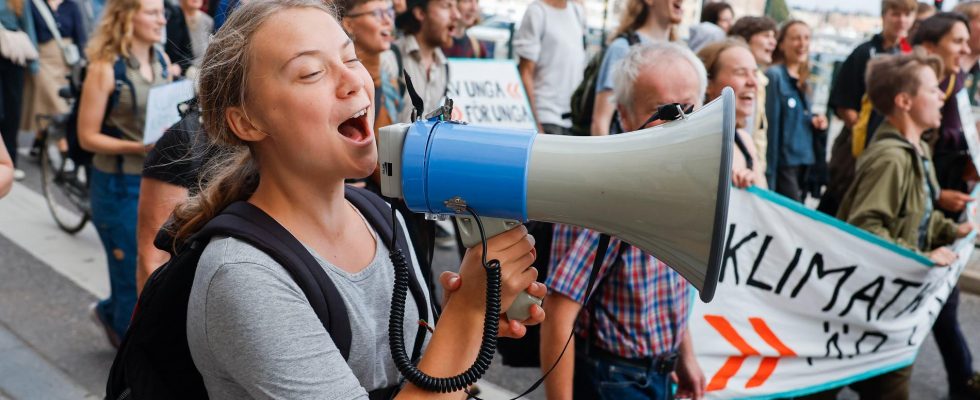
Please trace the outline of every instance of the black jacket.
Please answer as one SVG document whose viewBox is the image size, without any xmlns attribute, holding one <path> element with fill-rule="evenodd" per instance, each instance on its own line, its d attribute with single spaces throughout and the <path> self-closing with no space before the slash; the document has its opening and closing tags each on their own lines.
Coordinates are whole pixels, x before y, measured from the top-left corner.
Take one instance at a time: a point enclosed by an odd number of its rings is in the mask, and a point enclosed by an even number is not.
<svg viewBox="0 0 980 400">
<path fill-rule="evenodd" d="M 191 65 L 194 58 L 188 24 L 185 19 L 184 15 L 180 8 L 175 6 L 168 6 L 166 11 L 167 15 L 167 23 L 166 30 L 167 40 L 165 46 L 165 51 L 173 64 L 178 64 L 185 73 Z"/>
</svg>

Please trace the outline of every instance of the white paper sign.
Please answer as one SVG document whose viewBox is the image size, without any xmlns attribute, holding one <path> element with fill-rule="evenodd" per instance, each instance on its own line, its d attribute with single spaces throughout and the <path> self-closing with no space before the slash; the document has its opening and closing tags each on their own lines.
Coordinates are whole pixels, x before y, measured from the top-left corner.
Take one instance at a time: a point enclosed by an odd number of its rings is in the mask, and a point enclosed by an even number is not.
<svg viewBox="0 0 980 400">
<path fill-rule="evenodd" d="M 709 399 L 793 397 L 833 388 L 911 364 L 973 250 L 974 233 L 952 245 L 960 260 L 950 267 L 935 267 L 923 256 L 771 192 L 753 188 L 747 190 L 732 190 L 725 251 L 719 286 L 711 304 L 696 303 L 689 323 L 697 357 L 707 379 Z"/>
<path fill-rule="evenodd" d="M 980 136 L 978 132 L 973 110 L 970 102 L 967 90 L 964 87 L 956 96 L 959 115 L 961 120 L 961 124 L 970 154 L 977 171 L 980 171 Z"/>
<path fill-rule="evenodd" d="M 449 79 L 447 96 L 454 101 L 453 119 L 470 123 L 505 128 L 536 129 L 536 124 L 521 80 L 515 64 L 511 61 L 474 59 L 459 59 L 451 58 L 449 62 Z"/>
<path fill-rule="evenodd" d="M 190 80 L 183 80 L 173 83 L 152 87 L 149 92 L 146 109 L 146 120 L 143 133 L 143 143 L 148 145 L 156 142 L 170 126 L 180 121 L 180 116 L 177 106 L 182 103 L 194 98 L 194 83 Z"/>
</svg>

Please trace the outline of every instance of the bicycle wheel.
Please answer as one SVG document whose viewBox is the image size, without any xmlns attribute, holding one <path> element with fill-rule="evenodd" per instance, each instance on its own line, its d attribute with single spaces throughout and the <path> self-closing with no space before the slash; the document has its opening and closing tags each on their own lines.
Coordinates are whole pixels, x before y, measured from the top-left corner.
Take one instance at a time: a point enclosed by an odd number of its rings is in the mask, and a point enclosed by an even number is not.
<svg viewBox="0 0 980 400">
<path fill-rule="evenodd" d="M 58 226 L 64 231 L 70 234 L 76 233 L 83 229 L 90 218 L 90 210 L 86 174 L 83 166 L 74 166 L 71 161 L 59 147 L 59 141 L 65 140 L 61 137 L 45 133 L 41 155 L 41 166 L 42 190 L 49 210 Z"/>
</svg>

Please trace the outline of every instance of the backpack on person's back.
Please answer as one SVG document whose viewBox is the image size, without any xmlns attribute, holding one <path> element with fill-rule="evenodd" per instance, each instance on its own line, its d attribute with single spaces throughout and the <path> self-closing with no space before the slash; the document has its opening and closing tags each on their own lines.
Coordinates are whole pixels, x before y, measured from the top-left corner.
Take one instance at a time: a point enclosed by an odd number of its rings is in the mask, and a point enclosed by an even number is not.
<svg viewBox="0 0 980 400">
<path fill-rule="evenodd" d="M 349 358 L 352 339 L 351 327 L 344 300 L 325 271 L 305 247 L 272 217 L 249 203 L 241 201 L 231 204 L 195 234 L 179 245 L 179 250 L 173 251 L 173 242 L 162 230 L 154 244 L 172 253 L 171 260 L 154 272 L 148 280 L 138 301 L 130 327 L 120 346 L 110 371 L 106 389 L 106 399 L 207 399 L 207 392 L 203 379 L 192 358 L 186 332 L 189 299 L 199 260 L 212 237 L 232 237 L 246 242 L 265 253 L 287 270 L 301 289 L 343 357 Z M 390 243 L 395 229 L 402 229 L 400 223 L 393 222 L 390 206 L 379 197 L 363 189 L 347 186 L 345 197 L 362 214 L 384 243 Z M 421 319 L 429 319 L 428 303 L 415 273 L 410 273 L 409 286 Z M 413 361 L 418 361 L 427 331 L 420 323 L 412 356 Z M 371 391 L 370 398 L 388 398 L 397 390 L 397 386 Z M 395 247 L 407 251 L 407 235 L 399 234 Z"/>
<path fill-rule="evenodd" d="M 590 60 L 584 71 L 583 78 L 581 82 L 571 96 L 571 111 L 572 131 L 575 136 L 590 136 L 596 96 L 596 89 L 598 82 L 598 77 L 607 49 L 603 49 Z M 622 38 L 626 40 L 630 47 L 640 42 L 638 34 L 633 31 L 620 34 L 616 39 Z"/>
</svg>

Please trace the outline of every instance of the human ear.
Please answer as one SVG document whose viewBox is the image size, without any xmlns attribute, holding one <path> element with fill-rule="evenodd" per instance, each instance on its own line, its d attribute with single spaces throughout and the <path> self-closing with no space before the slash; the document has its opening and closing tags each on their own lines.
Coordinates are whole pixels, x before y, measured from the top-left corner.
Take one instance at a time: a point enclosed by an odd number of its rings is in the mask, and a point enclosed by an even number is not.
<svg viewBox="0 0 980 400">
<path fill-rule="evenodd" d="M 425 18 L 425 10 L 421 7 L 416 6 L 411 9 L 411 11 L 416 20 L 420 22 L 420 24 L 424 24 Z"/>
<path fill-rule="evenodd" d="M 894 100 L 894 105 L 899 109 L 907 113 L 911 111 L 913 101 L 912 100 L 912 96 L 908 93 L 903 92 L 897 95 Z"/>
<path fill-rule="evenodd" d="M 241 140 L 248 142 L 258 142 L 270 136 L 254 124 L 242 107 L 230 107 L 225 110 L 225 120 L 231 131 Z"/>
<path fill-rule="evenodd" d="M 342 18 L 341 21 L 341 25 L 343 29 L 348 35 L 352 36 L 352 28 L 351 23 L 349 18 Z"/>
</svg>

